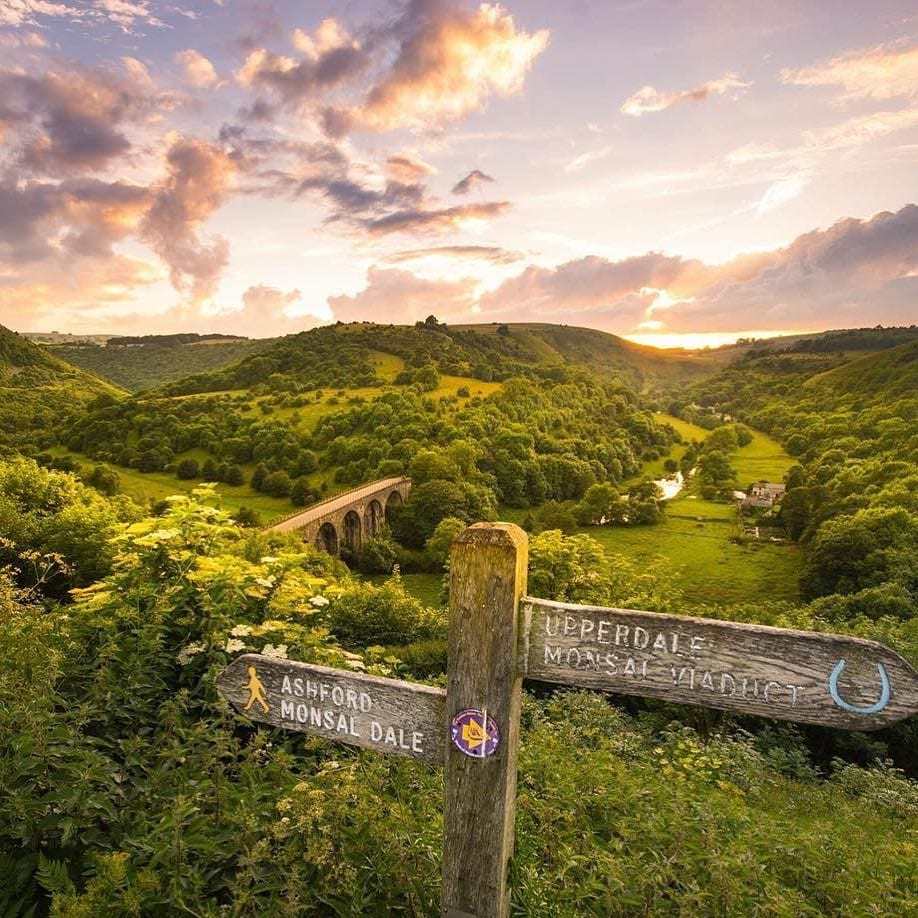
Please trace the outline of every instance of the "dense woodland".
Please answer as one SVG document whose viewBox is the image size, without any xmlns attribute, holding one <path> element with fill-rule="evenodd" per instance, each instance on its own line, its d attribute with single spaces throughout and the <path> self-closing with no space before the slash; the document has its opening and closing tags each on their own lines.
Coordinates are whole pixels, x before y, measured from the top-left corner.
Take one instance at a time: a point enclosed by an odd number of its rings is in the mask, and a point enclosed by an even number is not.
<svg viewBox="0 0 918 918">
<path fill-rule="evenodd" d="M 214 677 L 237 654 L 250 651 L 438 684 L 444 682 L 446 614 L 441 602 L 423 602 L 406 587 L 413 571 L 442 575 L 452 538 L 472 521 L 512 517 L 530 529 L 530 591 L 544 597 L 870 636 L 918 664 L 918 470 L 918 347 L 910 330 L 861 330 L 723 354 L 657 354 L 595 331 L 548 326 L 445 327 L 431 318 L 415 327 L 338 326 L 279 339 L 234 362 L 132 395 L 8 332 L 0 333 L 5 398 L 0 498 L 0 914 L 11 915 L 436 915 L 442 830 L 440 772 L 420 763 L 350 750 L 317 739 L 258 728 L 232 713 L 216 694 Z M 914 833 L 918 824 L 918 729 L 913 720 L 868 736 L 651 702 L 548 690 L 527 692 L 523 717 L 513 907 L 519 915 L 908 915 L 918 910 Z M 747 458 L 766 432 L 790 454 L 785 501 L 766 517 L 788 546 L 732 545 L 739 559 L 766 565 L 775 552 L 802 552 L 798 601 L 758 593 L 727 604 L 686 599 L 685 571 L 661 558 L 638 562 L 608 540 L 677 532 L 681 514 L 693 513 L 685 543 L 699 542 L 701 524 L 733 533 L 731 494 L 763 460 Z M 284 511 L 369 479 L 410 474 L 413 494 L 383 535 L 341 560 L 259 527 L 257 515 L 220 509 L 223 492 Z M 686 480 L 685 499 L 667 503 L 653 479 L 680 472 Z M 169 498 L 126 487 L 137 480 L 165 485 Z M 236 347 L 172 342 L 172 349 Z"/>
</svg>

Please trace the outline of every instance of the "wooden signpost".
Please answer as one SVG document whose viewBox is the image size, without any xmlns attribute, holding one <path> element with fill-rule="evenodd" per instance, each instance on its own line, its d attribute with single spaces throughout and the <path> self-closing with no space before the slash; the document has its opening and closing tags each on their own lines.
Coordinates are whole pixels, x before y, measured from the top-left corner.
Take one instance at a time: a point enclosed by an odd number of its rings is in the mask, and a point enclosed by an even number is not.
<svg viewBox="0 0 918 918">
<path fill-rule="evenodd" d="M 252 720 L 379 751 L 415 757 L 445 767 L 445 801 L 442 914 L 448 918 L 505 918 L 509 911 L 508 867 L 513 845 L 521 688 L 523 678 L 853 730 L 875 730 L 918 712 L 918 674 L 897 654 L 880 644 L 857 638 L 647 612 L 559 603 L 526 596 L 527 540 L 524 531 L 508 523 L 470 526 L 454 543 L 451 558 L 448 690 L 252 654 L 239 657 L 218 677 L 218 690 L 238 711 Z"/>
</svg>

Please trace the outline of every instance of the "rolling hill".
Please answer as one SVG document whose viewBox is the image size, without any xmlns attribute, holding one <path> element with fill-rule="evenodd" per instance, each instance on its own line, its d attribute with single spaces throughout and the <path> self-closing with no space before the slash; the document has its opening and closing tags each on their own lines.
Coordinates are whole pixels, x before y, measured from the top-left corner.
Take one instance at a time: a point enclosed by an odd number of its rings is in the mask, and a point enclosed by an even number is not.
<svg viewBox="0 0 918 918">
<path fill-rule="evenodd" d="M 114 399 L 126 394 L 122 389 L 57 357 L 42 347 L 0 325 L 0 443 L 5 446 L 17 446 L 23 443 L 33 444 L 47 437 L 53 440 L 60 425 L 100 397 Z"/>
<path fill-rule="evenodd" d="M 821 390 L 838 394 L 845 394 L 864 404 L 871 404 L 879 400 L 894 399 L 918 392 L 918 339 L 888 350 L 862 356 L 812 377 L 805 382 L 805 387 L 812 391 Z"/>
<path fill-rule="evenodd" d="M 53 352 L 66 361 L 103 378 L 131 392 L 143 391 L 171 383 L 193 374 L 217 370 L 260 352 L 271 345 L 271 339 L 254 340 L 224 335 L 153 335 L 129 338 L 113 338 L 105 342 L 68 342 L 51 345 Z"/>
<path fill-rule="evenodd" d="M 478 325 L 451 326 L 430 322 L 407 326 L 355 323 L 321 327 L 268 342 L 264 349 L 222 369 L 199 373 L 161 388 L 163 394 L 180 395 L 231 390 L 263 385 L 282 390 L 300 386 L 344 389 L 377 385 L 383 381 L 374 367 L 374 355 L 384 354 L 397 359 L 409 371 L 432 364 L 441 374 L 491 381 L 530 375 L 534 367 L 551 368 L 561 375 L 565 367 L 582 366 L 608 379 L 617 378 L 630 388 L 642 390 L 696 378 L 711 371 L 707 356 L 683 351 L 672 352 L 638 345 L 611 334 L 590 329 L 542 324 Z"/>
</svg>

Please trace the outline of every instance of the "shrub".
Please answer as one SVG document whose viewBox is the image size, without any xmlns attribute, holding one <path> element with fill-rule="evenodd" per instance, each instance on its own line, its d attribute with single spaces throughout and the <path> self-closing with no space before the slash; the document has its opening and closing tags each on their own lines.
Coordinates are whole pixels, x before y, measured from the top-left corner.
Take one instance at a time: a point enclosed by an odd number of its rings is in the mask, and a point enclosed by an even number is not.
<svg viewBox="0 0 918 918">
<path fill-rule="evenodd" d="M 379 586 L 363 583 L 346 585 L 326 610 L 326 621 L 333 634 L 346 644 L 364 646 L 397 642 L 406 643 L 445 635 L 445 617 L 440 611 L 429 608 L 406 592 L 400 580 L 396 576 Z"/>
</svg>

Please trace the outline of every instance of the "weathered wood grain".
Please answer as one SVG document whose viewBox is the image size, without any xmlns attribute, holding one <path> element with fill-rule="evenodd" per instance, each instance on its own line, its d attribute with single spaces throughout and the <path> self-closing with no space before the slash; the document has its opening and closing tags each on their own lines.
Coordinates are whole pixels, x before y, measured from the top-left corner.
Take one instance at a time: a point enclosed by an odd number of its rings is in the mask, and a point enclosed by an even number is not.
<svg viewBox="0 0 918 918">
<path fill-rule="evenodd" d="M 217 687 L 221 694 L 237 711 L 256 721 L 287 729 L 311 733 L 333 740 L 378 751 L 416 757 L 439 765 L 443 763 L 447 730 L 445 716 L 445 691 L 439 688 L 254 654 L 245 654 L 233 661 L 218 678 Z M 261 697 L 252 681 L 252 670 L 263 689 Z"/>
<path fill-rule="evenodd" d="M 527 678 L 789 720 L 856 730 L 874 730 L 918 712 L 918 675 L 898 654 L 876 642 L 844 636 L 639 611 L 575 605 L 525 597 L 523 610 L 531 617 L 526 666 Z"/>
<path fill-rule="evenodd" d="M 442 910 L 450 918 L 504 918 L 509 912 L 508 866 L 513 847 L 517 760 L 521 696 L 519 599 L 525 590 L 527 563 L 526 533 L 514 525 L 501 523 L 472 525 L 454 542 L 451 554 L 451 568 L 447 709 L 448 721 L 468 707 L 485 711 L 497 722 L 501 741 L 492 755 L 478 759 L 462 753 L 450 740 L 447 744 L 445 782 L 445 814 Z"/>
</svg>

